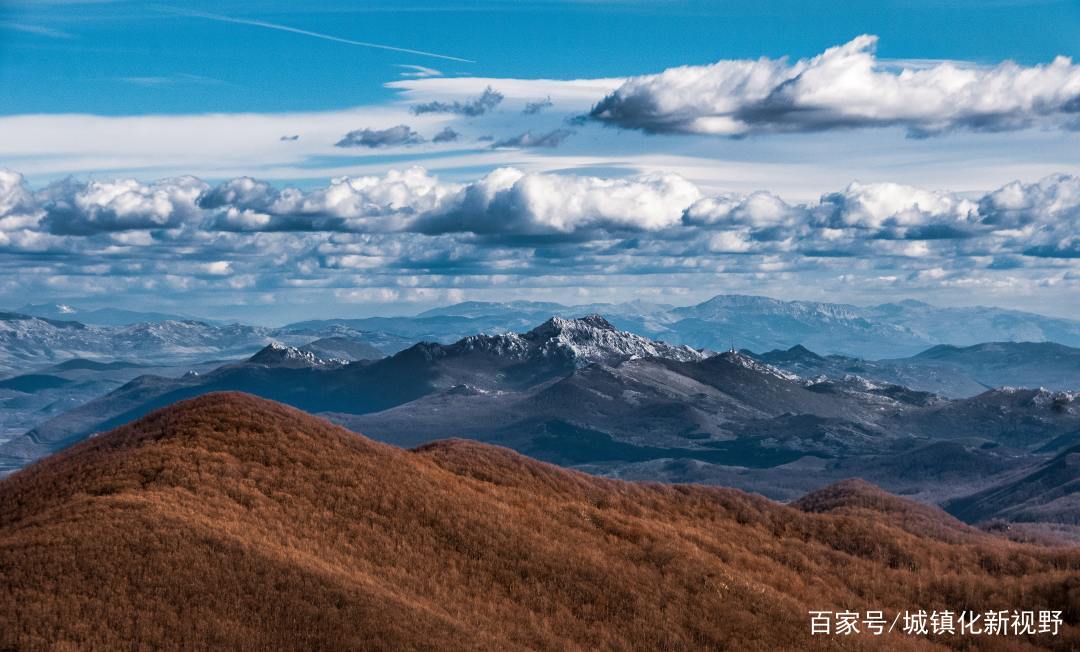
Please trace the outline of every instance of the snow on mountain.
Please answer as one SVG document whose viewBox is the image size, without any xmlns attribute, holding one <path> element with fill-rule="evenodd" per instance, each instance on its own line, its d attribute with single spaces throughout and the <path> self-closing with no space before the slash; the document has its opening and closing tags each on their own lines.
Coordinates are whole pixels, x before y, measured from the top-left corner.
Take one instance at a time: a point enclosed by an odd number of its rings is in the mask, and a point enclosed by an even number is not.
<svg viewBox="0 0 1080 652">
<path fill-rule="evenodd" d="M 348 360 L 336 359 L 325 359 L 317 356 L 314 352 L 286 345 L 279 342 L 273 341 L 246 361 L 251 364 L 279 367 L 318 367 L 337 366 L 348 364 Z"/>
<path fill-rule="evenodd" d="M 137 360 L 141 362 L 166 363 L 188 361 L 210 356 L 225 357 L 250 354 L 274 339 L 275 330 L 237 324 L 217 326 L 195 321 L 165 321 L 112 327 L 87 325 L 80 322 L 55 320 L 13 313 L 0 313 L 0 371 L 17 372 L 74 358 L 97 360 Z"/>
<path fill-rule="evenodd" d="M 763 362 L 738 351 L 731 350 L 720 354 L 722 358 L 734 364 L 768 375 L 785 380 L 799 382 L 801 379 L 798 375 Z"/>
<path fill-rule="evenodd" d="M 695 361 L 704 359 L 706 355 L 687 346 L 675 346 L 619 330 L 600 315 L 589 315 L 579 319 L 552 318 L 524 334 L 479 335 L 469 336 L 451 345 L 441 347 L 446 353 L 455 354 L 477 351 L 523 360 L 540 358 L 570 362 L 579 368 L 595 363 L 613 365 L 627 360 L 648 357 L 658 357 L 681 361 Z"/>
</svg>

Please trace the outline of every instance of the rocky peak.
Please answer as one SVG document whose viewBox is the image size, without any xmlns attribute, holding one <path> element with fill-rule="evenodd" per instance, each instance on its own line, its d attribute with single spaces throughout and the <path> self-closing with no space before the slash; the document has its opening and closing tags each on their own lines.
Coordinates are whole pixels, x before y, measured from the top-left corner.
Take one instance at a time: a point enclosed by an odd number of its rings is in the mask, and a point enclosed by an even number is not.
<svg viewBox="0 0 1080 652">
<path fill-rule="evenodd" d="M 333 360 L 325 360 L 312 353 L 274 341 L 272 342 L 248 359 L 248 363 L 280 367 L 319 367 L 337 363 Z"/>
</svg>

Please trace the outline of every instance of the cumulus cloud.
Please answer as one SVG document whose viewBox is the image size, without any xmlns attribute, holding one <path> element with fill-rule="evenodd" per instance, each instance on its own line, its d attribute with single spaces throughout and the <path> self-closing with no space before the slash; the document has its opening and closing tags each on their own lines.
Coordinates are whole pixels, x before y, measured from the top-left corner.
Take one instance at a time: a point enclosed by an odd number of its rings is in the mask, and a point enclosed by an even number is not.
<svg viewBox="0 0 1080 652">
<path fill-rule="evenodd" d="M 196 177 L 184 176 L 143 184 L 133 179 L 80 182 L 68 178 L 45 188 L 36 199 L 45 213 L 43 223 L 49 232 L 59 235 L 88 235 L 100 232 L 175 228 L 201 215 L 196 203 L 209 186 Z"/>
<path fill-rule="evenodd" d="M 863 35 L 814 57 L 790 63 L 785 59 L 726 60 L 705 66 L 683 66 L 629 79 L 593 107 L 590 117 L 617 126 L 655 133 L 687 133 L 735 136 L 765 132 L 804 132 L 843 128 L 901 126 L 916 136 L 927 136 L 959 128 L 984 131 L 1017 129 L 1043 123 L 1075 129 L 1080 125 L 1080 67 L 1067 57 L 1057 57 L 1051 63 L 1027 67 L 1007 61 L 992 67 L 969 66 L 947 61 L 920 67 L 893 66 L 875 58 L 877 36 Z"/>
<path fill-rule="evenodd" d="M 35 213 L 37 208 L 34 198 L 22 174 L 8 169 L 0 168 L 0 219 L 10 219 Z"/>
<path fill-rule="evenodd" d="M 532 115 L 537 114 L 553 106 L 553 102 L 549 96 L 542 100 L 527 102 L 523 110 L 523 114 Z"/>
<path fill-rule="evenodd" d="M 560 128 L 549 132 L 537 134 L 530 130 L 511 137 L 496 141 L 491 147 L 496 148 L 556 148 L 575 132 L 564 128 Z"/>
<path fill-rule="evenodd" d="M 889 258 L 958 262 L 994 270 L 1017 269 L 1036 259 L 1063 266 L 1080 254 L 1080 178 L 1057 174 L 1033 183 L 1015 182 L 978 196 L 923 189 L 894 183 L 854 183 L 811 202 L 793 204 L 770 192 L 707 195 L 687 179 L 672 173 L 615 178 L 530 172 L 504 167 L 468 183 L 446 182 L 417 167 L 370 176 L 340 177 L 317 189 L 280 188 L 250 177 L 232 178 L 213 187 L 194 177 L 175 177 L 146 184 L 132 179 L 55 182 L 34 193 L 18 173 L 0 170 L 0 248 L 43 251 L 66 247 L 107 252 L 162 246 L 182 241 L 190 251 L 242 250 L 246 241 L 270 239 L 285 250 L 313 238 L 386 236 L 378 252 L 345 251 L 334 254 L 335 265 L 356 269 L 363 265 L 406 264 L 386 253 L 387 242 L 398 248 L 407 238 L 430 243 L 441 253 L 433 258 L 412 250 L 413 261 L 445 269 L 470 269 L 459 252 L 469 242 L 468 259 L 481 268 L 495 264 L 478 253 L 508 247 L 544 247 L 573 242 L 593 260 L 600 256 L 676 264 L 686 257 L 701 264 L 712 256 L 733 254 L 769 257 L 777 264 L 791 265 L 800 260 L 846 257 L 868 263 Z M 207 254 L 207 262 L 228 261 L 228 257 Z M 567 256 L 567 249 L 559 251 L 535 255 Z"/>
<path fill-rule="evenodd" d="M 432 138 L 432 142 L 437 143 L 454 142 L 459 139 L 460 135 L 457 131 L 449 127 L 446 127 Z"/>
<path fill-rule="evenodd" d="M 641 230 L 659 230 L 678 224 L 684 208 L 700 197 L 699 188 L 676 174 L 646 175 L 625 179 L 604 179 L 595 177 L 543 174 L 528 174 L 513 168 L 502 168 L 465 187 L 441 210 L 421 217 L 413 228 L 425 233 L 468 232 L 482 234 L 566 234 L 594 228 Z"/>
<path fill-rule="evenodd" d="M 479 96 L 463 102 L 455 101 L 450 103 L 439 101 L 433 101 L 412 106 L 413 113 L 419 115 L 427 113 L 449 113 L 472 117 L 480 116 L 498 106 L 504 98 L 503 94 L 493 89 L 489 85 Z"/>
<path fill-rule="evenodd" d="M 418 166 L 403 170 L 392 170 L 381 176 L 341 177 L 333 179 L 328 186 L 305 193 L 295 188 L 287 188 L 279 191 L 268 184 L 248 178 L 238 178 L 223 183 L 204 194 L 200 200 L 200 207 L 211 210 L 214 227 L 225 230 L 246 231 L 389 231 L 402 229 L 408 220 L 436 209 L 459 189 L 457 184 L 443 183 Z"/>
<path fill-rule="evenodd" d="M 856 183 L 808 202 L 794 203 L 766 190 L 744 194 L 708 194 L 686 179 L 670 173 L 611 178 L 501 168 L 464 184 L 442 180 L 417 167 L 370 176 L 340 177 L 315 189 L 279 188 L 258 179 L 239 177 L 211 186 L 189 176 L 152 182 L 67 180 L 33 191 L 16 172 L 0 172 L 0 286 L 67 300 L 94 293 L 213 298 L 224 292 L 237 301 L 270 300 L 292 292 L 309 300 L 332 300 L 338 291 L 374 296 L 443 296 L 445 292 L 540 288 L 548 293 L 654 284 L 656 288 L 696 290 L 720 282 L 731 291 L 771 293 L 796 285 L 841 293 L 857 288 L 873 301 L 883 292 L 955 291 L 960 298 L 978 292 L 989 301 L 999 292 L 1051 301 L 1080 286 L 1080 178 L 1057 174 L 1032 183 L 1016 182 L 982 194 L 959 194 L 886 183 Z"/>
<path fill-rule="evenodd" d="M 342 148 L 353 147 L 362 147 L 375 148 L 400 145 L 410 145 L 423 143 L 424 139 L 420 135 L 407 125 L 402 124 L 390 128 L 378 130 L 368 128 L 351 131 L 334 145 Z"/>
</svg>

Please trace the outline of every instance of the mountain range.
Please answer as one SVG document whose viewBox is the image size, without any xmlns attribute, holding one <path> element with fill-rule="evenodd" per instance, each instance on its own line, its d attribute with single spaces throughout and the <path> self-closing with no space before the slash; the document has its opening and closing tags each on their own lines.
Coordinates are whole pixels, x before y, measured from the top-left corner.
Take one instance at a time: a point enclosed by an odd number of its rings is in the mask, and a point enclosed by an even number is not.
<svg viewBox="0 0 1080 652">
<path fill-rule="evenodd" d="M 906 609 L 996 610 L 1053 609 L 1063 613 L 1058 633 L 1003 639 L 1010 647 L 1080 647 L 1076 582 L 1080 561 L 1077 549 L 1015 543 L 965 525 L 934 508 L 897 498 L 859 480 L 836 483 L 784 505 L 732 489 L 619 482 L 549 466 L 499 447 L 452 439 L 409 450 L 381 444 L 281 405 L 239 394 L 212 394 L 172 406 L 52 456 L 0 482 L 0 647 L 6 649 L 603 649 L 968 649 L 985 644 L 985 637 L 861 633 L 850 637 L 810 637 L 811 610 L 883 610 L 886 625 Z"/>
<path fill-rule="evenodd" d="M 938 345 L 910 357 L 893 359 L 867 360 L 841 355 L 819 355 L 800 345 L 784 350 L 774 350 L 759 354 L 747 353 L 764 362 L 807 378 L 822 376 L 835 379 L 853 376 L 958 398 L 970 396 L 1004 386 L 1043 388 L 1054 390 L 1080 390 L 1080 349 L 1049 342 L 991 342 L 964 347 Z"/>
<path fill-rule="evenodd" d="M 939 345 L 966 347 L 992 342 L 1050 342 L 1080 348 L 1080 321 L 989 307 L 937 307 L 911 300 L 869 307 L 804 301 L 782 301 L 759 296 L 721 295 L 696 305 L 683 307 L 639 302 L 569 306 L 554 303 L 521 301 L 498 303 L 468 302 L 426 311 L 415 316 L 302 321 L 275 328 L 194 320 L 163 313 L 141 313 L 103 309 L 86 311 L 70 306 L 25 306 L 19 311 L 0 314 L 0 372 L 23 373 L 77 356 L 104 361 L 125 359 L 158 363 L 186 363 L 202 359 L 247 356 L 274 340 L 299 347 L 316 339 L 343 338 L 370 346 L 386 356 L 422 341 L 450 344 L 470 335 L 521 332 L 554 316 L 574 319 L 597 313 L 619 328 L 647 338 L 709 350 L 742 349 L 761 352 L 801 345 L 823 356 L 832 354 L 871 360 L 910 357 Z"/>
<path fill-rule="evenodd" d="M 652 340 L 624 331 L 597 315 L 577 319 L 551 318 L 527 332 L 468 336 L 452 344 L 422 343 L 378 360 L 323 357 L 309 345 L 305 350 L 274 342 L 247 359 L 171 375 L 140 374 L 101 397 L 54 415 L 0 445 L 0 465 L 10 470 L 180 400 L 216 391 L 243 391 L 323 415 L 352 430 L 400 446 L 415 446 L 447 437 L 463 437 L 505 446 L 543 460 L 618 478 L 723 484 L 787 501 L 830 482 L 857 476 L 937 505 L 972 495 L 1038 467 L 1073 444 L 1080 429 L 1080 393 L 1045 389 L 995 388 L 957 399 L 851 373 L 823 375 L 817 366 L 809 377 L 796 362 L 832 359 L 802 349 L 755 356 L 734 350 L 718 354 Z M 978 361 L 1010 346 L 997 345 L 981 349 Z"/>
</svg>

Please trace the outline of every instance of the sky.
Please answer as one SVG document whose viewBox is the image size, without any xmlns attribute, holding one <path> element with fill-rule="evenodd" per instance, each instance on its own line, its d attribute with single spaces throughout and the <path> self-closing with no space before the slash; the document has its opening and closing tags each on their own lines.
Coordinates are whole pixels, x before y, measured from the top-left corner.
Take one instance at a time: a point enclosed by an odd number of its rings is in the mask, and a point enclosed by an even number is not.
<svg viewBox="0 0 1080 652">
<path fill-rule="evenodd" d="M 687 305 L 724 292 L 863 304 L 911 298 L 942 305 L 996 305 L 1080 319 L 1080 9 L 1074 0 L 819 2 L 570 1 L 405 3 L 329 1 L 315 8 L 281 1 L 158 2 L 74 0 L 0 1 L 0 307 L 47 302 L 157 310 L 275 324 L 303 318 L 411 313 L 460 300 L 554 300 L 569 304 L 642 300 Z"/>
</svg>

